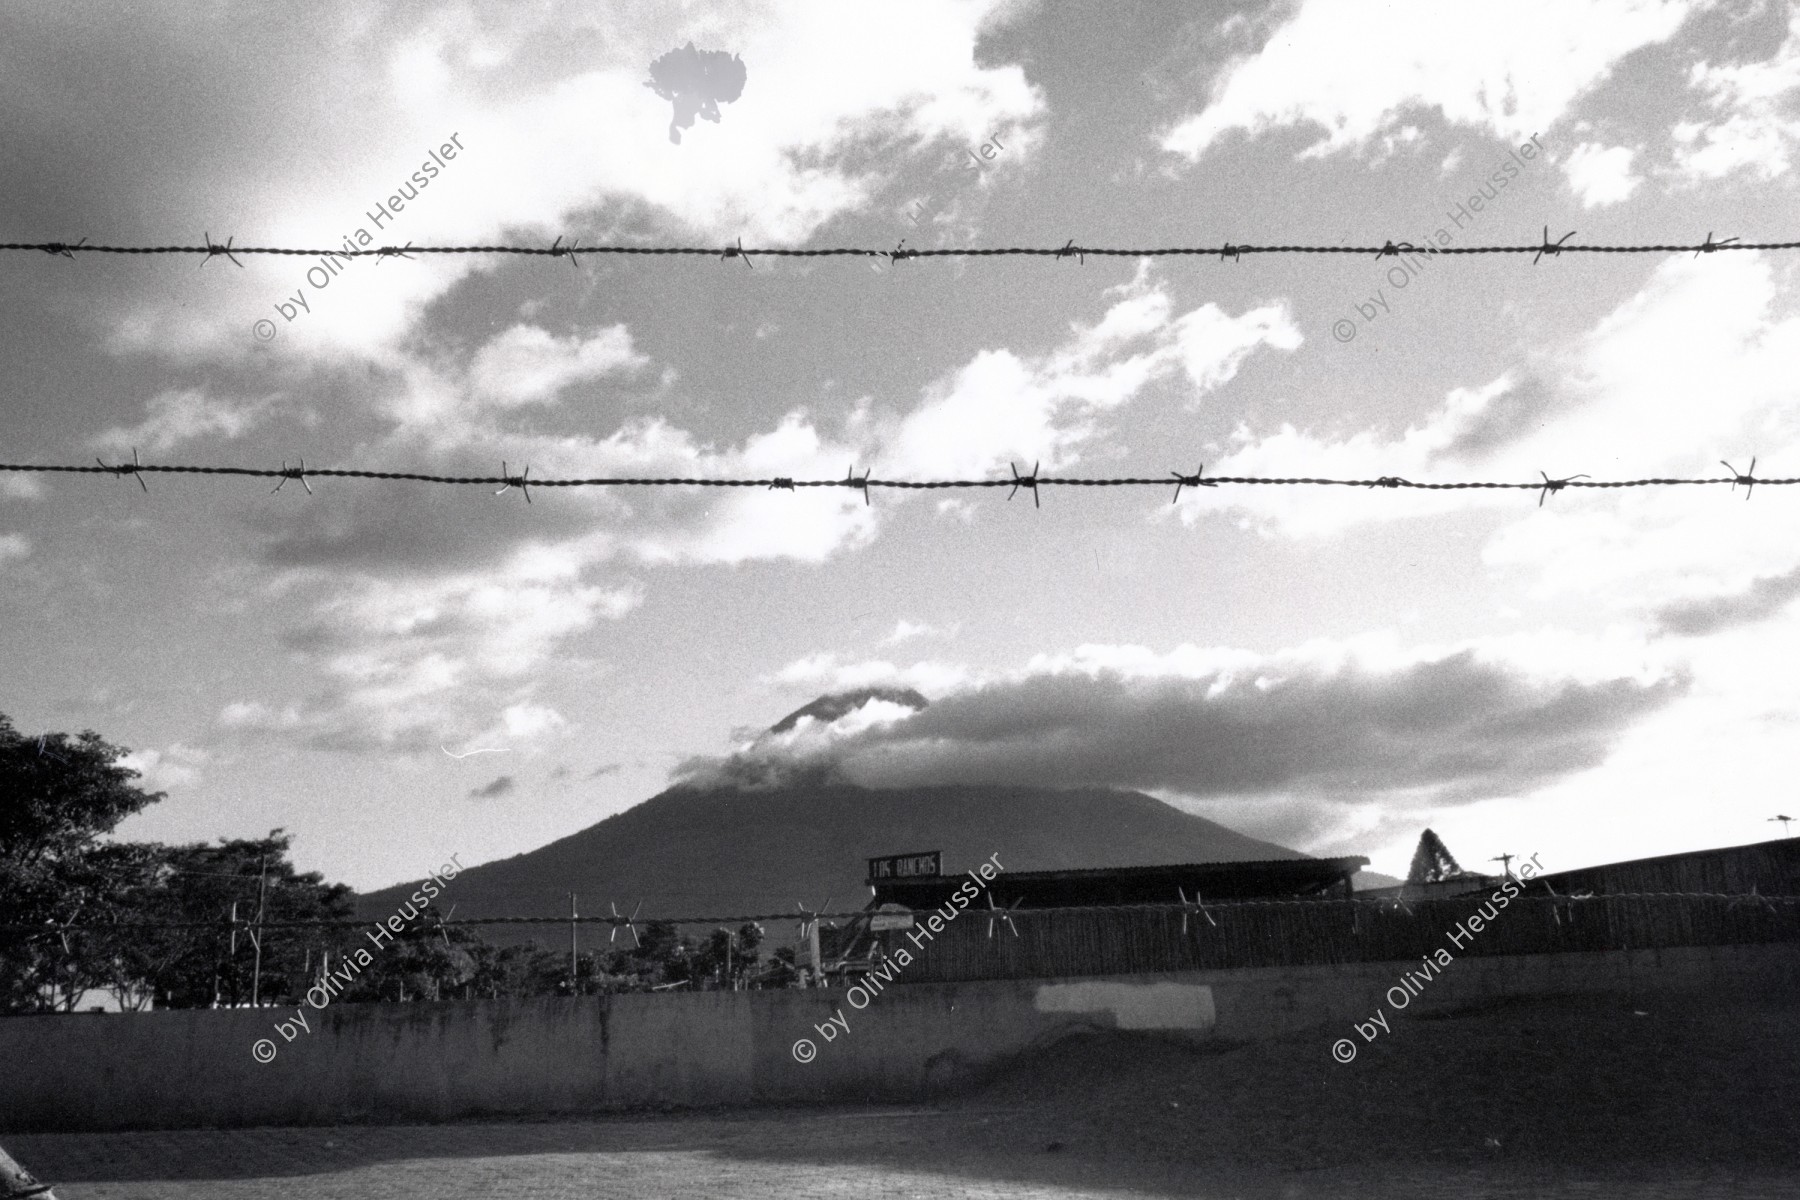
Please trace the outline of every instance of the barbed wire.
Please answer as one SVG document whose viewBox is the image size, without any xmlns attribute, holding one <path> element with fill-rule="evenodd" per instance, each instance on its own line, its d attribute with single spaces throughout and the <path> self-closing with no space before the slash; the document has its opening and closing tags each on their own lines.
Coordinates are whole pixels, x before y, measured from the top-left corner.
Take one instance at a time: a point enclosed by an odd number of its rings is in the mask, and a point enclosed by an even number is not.
<svg viewBox="0 0 1800 1200">
<path fill-rule="evenodd" d="M 1479 901 L 1479 892 L 1451 896 L 1395 896 L 1264 899 L 1081 905 L 958 910 L 980 916 L 1038 917 L 1060 914 L 1109 913 L 1187 913 L 1287 907 L 1339 907 L 1410 911 L 1411 907 Z M 507 925 L 592 925 L 626 928 L 656 924 L 721 926 L 791 921 L 800 922 L 858 920 L 881 914 L 870 908 L 844 912 L 817 912 L 801 908 L 790 912 L 722 916 L 630 917 L 617 914 L 593 916 L 519 916 L 477 917 L 425 922 L 422 916 L 408 928 L 429 932 L 450 928 Z M 1565 893 L 1525 891 L 1510 899 L 1515 903 L 1526 901 L 1562 906 L 1612 900 L 1721 900 L 1733 905 L 1800 905 L 1800 895 L 1764 895 L 1753 890 L 1743 893 L 1675 892 Z M 72 924 L 0 924 L 0 933 L 56 933 L 86 931 L 134 932 L 185 929 L 231 929 L 234 923 L 227 919 L 184 922 L 95 922 Z M 239 918 L 234 926 L 267 929 L 363 929 L 383 923 L 372 919 L 276 921 Z M 913 916 L 930 916 L 930 910 L 911 909 Z"/>
<path fill-rule="evenodd" d="M 1030 474 L 1022 474 L 1015 463 L 1010 477 L 928 480 L 876 479 L 867 471 L 859 476 L 852 465 L 843 478 L 805 479 L 784 476 L 733 478 L 668 476 L 648 477 L 530 478 L 530 464 L 514 475 L 505 461 L 499 476 L 456 476 L 402 471 L 307 467 L 253 468 L 249 467 L 151 464 L 142 462 L 134 448 L 132 462 L 108 464 L 96 458 L 96 465 L 30 464 L 0 463 L 0 472 L 98 474 L 135 478 L 146 493 L 145 473 L 227 475 L 279 479 L 271 495 L 291 480 L 299 480 L 311 495 L 310 480 L 333 477 L 455 485 L 501 485 L 496 496 L 517 488 L 529 504 L 531 488 L 592 487 L 664 487 L 798 489 L 846 488 L 860 492 L 868 504 L 871 489 L 934 490 L 1009 488 L 1009 500 L 1022 489 L 1032 492 L 1034 504 L 1041 507 L 1040 487 L 1175 487 L 1172 502 L 1178 502 L 1183 489 L 1222 486 L 1327 486 L 1398 490 L 1521 490 L 1538 492 L 1540 508 L 1547 497 L 1566 488 L 1613 489 L 1658 486 L 1745 486 L 1747 500 L 1757 485 L 1784 486 L 1800 483 L 1800 478 L 1756 477 L 1756 458 L 1744 472 L 1720 459 L 1730 474 L 1722 477 L 1650 477 L 1614 480 L 1595 479 L 1583 473 L 1554 479 L 1542 470 L 1538 481 L 1417 481 L 1395 476 L 1358 478 L 1237 476 L 1203 476 L 1204 466 L 1191 475 L 1177 470 L 1160 477 L 1107 477 L 1043 476 L 1035 463 Z"/>
<path fill-rule="evenodd" d="M 724 260 L 738 259 L 753 267 L 752 256 L 799 258 L 849 257 L 884 258 L 892 262 L 930 258 L 1046 257 L 1084 261 L 1086 257 L 1215 257 L 1240 262 L 1243 255 L 1367 255 L 1379 258 L 1405 255 L 1448 256 L 1530 254 L 1536 264 L 1544 258 L 1572 254 L 1712 253 L 1722 251 L 1800 250 L 1800 242 L 1746 242 L 1736 237 L 1715 241 L 1710 230 L 1702 243 L 1570 244 L 1574 230 L 1553 241 L 1546 225 L 1540 243 L 1443 247 L 1386 239 L 1379 245 L 1266 244 L 1225 242 L 1219 245 L 1136 248 L 1082 246 L 1069 239 L 1060 247 L 971 247 L 927 249 L 848 247 L 801 248 L 743 247 L 740 238 L 730 246 L 654 246 L 562 244 L 561 234 L 548 246 L 494 245 L 417 246 L 412 243 L 355 249 L 236 246 L 232 236 L 220 244 L 205 233 L 203 244 L 130 246 L 58 241 L 0 243 L 0 251 L 34 251 L 72 260 L 78 254 L 153 255 L 201 255 L 209 259 L 223 257 L 241 267 L 240 254 L 350 259 L 362 257 L 411 259 L 415 255 L 495 254 L 565 258 L 578 265 L 581 255 L 660 256 L 701 256 Z"/>
</svg>

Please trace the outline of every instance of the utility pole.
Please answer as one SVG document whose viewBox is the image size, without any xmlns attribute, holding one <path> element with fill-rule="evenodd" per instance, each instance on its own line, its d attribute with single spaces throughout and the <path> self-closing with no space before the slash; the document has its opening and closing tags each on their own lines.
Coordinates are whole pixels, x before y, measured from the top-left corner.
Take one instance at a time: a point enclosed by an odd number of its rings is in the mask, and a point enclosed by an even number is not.
<svg viewBox="0 0 1800 1200">
<path fill-rule="evenodd" d="M 1508 853 L 1504 853 L 1493 857 L 1488 861 L 1498 861 L 1502 862 L 1504 876 L 1508 879 L 1512 879 L 1512 874 L 1510 870 L 1510 863 L 1514 858 L 1519 857 Z"/>
<path fill-rule="evenodd" d="M 1768 820 L 1772 822 L 1779 821 L 1783 826 L 1784 837 L 1788 835 L 1788 826 L 1790 822 L 1797 819 L 1784 814 L 1778 814 Z"/>
<path fill-rule="evenodd" d="M 258 901 L 254 932 L 252 936 L 254 951 L 252 1007 L 258 1006 L 260 991 L 260 967 L 262 926 L 267 879 L 267 846 L 266 842 L 259 866 L 259 886 Z"/>
<path fill-rule="evenodd" d="M 232 987 L 232 1007 L 236 1007 L 239 997 L 238 985 L 235 969 L 236 936 L 238 920 L 237 915 L 237 900 L 232 900 L 230 914 L 231 929 L 229 949 L 229 957 Z"/>
</svg>

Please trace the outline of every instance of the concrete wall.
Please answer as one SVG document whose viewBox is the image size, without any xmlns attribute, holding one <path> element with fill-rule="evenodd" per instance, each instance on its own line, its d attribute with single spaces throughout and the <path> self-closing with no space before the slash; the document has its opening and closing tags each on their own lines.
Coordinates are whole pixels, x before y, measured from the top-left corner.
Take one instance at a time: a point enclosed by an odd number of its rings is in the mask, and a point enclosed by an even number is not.
<svg viewBox="0 0 1800 1200">
<path fill-rule="evenodd" d="M 826 990 L 651 995 L 382 1006 L 337 1004 L 303 1011 L 311 1031 L 290 1025 L 291 1042 L 274 1029 L 292 1008 L 0 1018 L 0 1132 L 440 1120 L 466 1116 L 687 1105 L 913 1099 L 972 1082 L 1026 1051 L 1084 1029 L 1134 1029 L 1182 1039 L 1248 1041 L 1321 1026 L 1338 1027 L 1368 1016 L 1413 962 L 1253 969 L 1091 979 L 890 985 L 874 996 Z M 1608 992 L 1631 995 L 1684 990 L 1738 995 L 1791 994 L 1800 984 L 1800 944 L 1458 959 L 1409 1004 L 1408 1013 L 1465 1005 L 1504 996 Z M 277 1050 L 272 1062 L 256 1062 L 251 1046 L 265 1037 Z M 796 1062 L 794 1044 L 804 1036 L 816 1049 L 812 1062 Z"/>
</svg>

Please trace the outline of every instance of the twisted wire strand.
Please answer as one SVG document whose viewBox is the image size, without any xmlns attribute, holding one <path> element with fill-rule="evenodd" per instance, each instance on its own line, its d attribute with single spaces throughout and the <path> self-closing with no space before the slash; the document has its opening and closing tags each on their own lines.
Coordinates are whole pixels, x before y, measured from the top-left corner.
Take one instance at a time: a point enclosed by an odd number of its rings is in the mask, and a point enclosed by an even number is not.
<svg viewBox="0 0 1800 1200">
<path fill-rule="evenodd" d="M 1745 474 L 1710 477 L 1650 477 L 1615 480 L 1572 478 L 1529 481 L 1416 481 L 1392 476 L 1358 478 L 1237 476 L 1188 476 L 1173 472 L 1164 477 L 1065 477 L 1037 475 L 979 479 L 908 480 L 856 476 L 822 479 L 779 477 L 716 478 L 675 476 L 643 477 L 542 478 L 511 475 L 456 476 L 402 471 L 306 467 L 302 469 L 136 463 L 85 465 L 0 463 L 0 472 L 141 475 L 148 473 L 239 476 L 282 479 L 324 478 L 328 477 L 420 482 L 449 485 L 527 485 L 534 488 L 587 487 L 750 487 L 777 490 L 825 488 L 920 490 L 1057 487 L 1149 487 L 1234 485 L 1257 486 L 1325 486 L 1425 490 L 1516 490 L 1557 492 L 1565 488 L 1610 489 L 1643 487 L 1729 485 L 1784 486 L 1800 483 L 1800 477 L 1755 477 Z"/>
<path fill-rule="evenodd" d="M 1134 248 L 1077 246 L 1072 239 L 1060 247 L 973 247 L 926 249 L 880 249 L 861 247 L 781 248 L 698 246 L 561 245 L 561 236 L 550 246 L 493 245 L 387 246 L 356 249 L 243 246 L 209 241 L 205 244 L 133 246 L 54 241 L 0 243 L 0 251 L 35 251 L 72 259 L 76 254 L 237 256 L 242 255 L 351 258 L 403 258 L 418 255 L 498 254 L 579 259 L 583 255 L 656 256 L 698 256 L 725 259 L 759 256 L 792 258 L 873 257 L 892 259 L 1022 257 L 1070 258 L 1079 256 L 1240 258 L 1244 255 L 1350 255 L 1386 257 L 1414 254 L 1431 257 L 1521 254 L 1557 257 L 1568 254 L 1715 253 L 1725 251 L 1786 251 L 1800 249 L 1800 241 L 1745 242 L 1735 239 L 1694 243 L 1580 244 L 1549 240 L 1547 231 L 1541 243 L 1439 247 L 1386 240 L 1382 245 L 1238 244 Z"/>
<path fill-rule="evenodd" d="M 1403 906 L 1479 901 L 1478 893 L 1447 897 L 1342 897 L 1083 905 L 1023 908 L 968 909 L 964 912 L 982 917 L 1007 915 L 1013 918 L 1082 913 L 1172 913 L 1294 907 L 1376 908 L 1393 911 Z M 620 928 L 653 924 L 682 925 L 733 925 L 787 921 L 852 920 L 874 916 L 874 910 L 866 909 L 835 913 L 798 911 L 746 915 L 661 917 L 608 915 L 592 916 L 508 916 L 455 919 L 429 923 L 424 928 L 506 925 L 596 925 Z M 1549 894 L 1525 890 L 1511 902 L 1529 901 L 1563 906 L 1620 900 L 1691 900 L 1724 901 L 1734 905 L 1800 905 L 1800 895 L 1691 892 L 1622 892 L 1590 895 Z M 224 920 L 180 922 L 101 922 L 61 925 L 0 924 L 0 932 L 44 934 L 83 931 L 123 932 L 182 929 L 228 929 L 233 923 Z M 380 922 L 369 920 L 255 921 L 240 918 L 235 925 L 265 929 L 361 929 Z"/>
</svg>

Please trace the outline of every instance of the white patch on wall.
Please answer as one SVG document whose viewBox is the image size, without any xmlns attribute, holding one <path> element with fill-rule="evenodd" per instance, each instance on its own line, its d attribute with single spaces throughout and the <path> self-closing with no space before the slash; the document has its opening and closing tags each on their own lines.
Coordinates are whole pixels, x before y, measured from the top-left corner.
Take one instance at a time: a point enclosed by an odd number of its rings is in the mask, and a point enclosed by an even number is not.
<svg viewBox="0 0 1800 1200">
<path fill-rule="evenodd" d="M 1139 984 L 1095 981 L 1041 985 L 1037 990 L 1034 1003 L 1038 1012 L 1111 1012 L 1119 1029 L 1211 1029 L 1216 1022 L 1216 1011 L 1210 986 L 1166 982 Z"/>
</svg>

